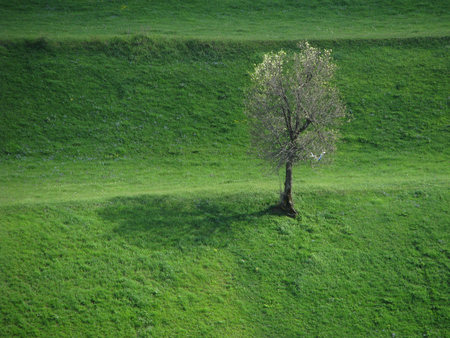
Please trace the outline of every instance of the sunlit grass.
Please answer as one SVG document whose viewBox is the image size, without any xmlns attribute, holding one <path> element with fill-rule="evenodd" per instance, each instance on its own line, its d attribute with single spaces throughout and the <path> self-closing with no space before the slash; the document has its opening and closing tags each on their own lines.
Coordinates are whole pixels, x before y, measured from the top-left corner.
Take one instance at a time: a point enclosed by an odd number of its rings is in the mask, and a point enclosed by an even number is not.
<svg viewBox="0 0 450 338">
<path fill-rule="evenodd" d="M 234 163 L 212 163 L 201 161 L 202 165 L 191 165 L 176 160 L 164 163 L 133 159 L 119 161 L 108 161 L 101 163 L 71 163 L 52 161 L 42 163 L 18 161 L 14 163 L 5 163 L 0 178 L 2 182 L 2 194 L 0 198 L 0 205 L 13 205 L 31 203 L 51 203 L 65 201 L 83 201 L 96 200 L 118 196 L 132 196 L 140 194 L 164 195 L 169 194 L 180 195 L 205 192 L 220 195 L 249 190 L 273 194 L 274 205 L 283 181 L 282 173 L 278 174 L 273 173 L 256 161 L 250 162 L 237 159 Z M 367 157 L 354 153 L 349 159 L 341 152 L 336 156 L 341 157 L 331 167 L 323 166 L 313 170 L 307 165 L 296 167 L 294 173 L 294 193 L 300 194 L 317 190 L 340 191 L 355 190 L 380 191 L 384 189 L 400 189 L 416 184 L 420 186 L 446 186 L 448 182 L 447 164 L 444 157 L 440 160 L 434 156 L 422 155 L 420 164 L 407 155 L 397 156 L 386 159 L 378 159 L 371 157 L 372 162 L 368 163 Z"/>
<path fill-rule="evenodd" d="M 151 36 L 178 37 L 214 40 L 274 40 L 311 39 L 334 39 L 401 38 L 427 36 L 446 36 L 450 33 L 449 18 L 449 5 L 444 1 L 426 1 L 422 2 L 410 1 L 297 1 L 293 2 L 278 0 L 268 2 L 252 1 L 200 1 L 190 2 L 168 1 L 155 3 L 148 1 L 129 1 L 125 4 L 117 2 L 89 1 L 78 1 L 62 2 L 54 0 L 45 3 L 24 1 L 4 2 L 2 10 L 4 14 L 0 27 L 0 36 L 6 39 L 28 37 L 47 37 L 60 39 L 99 36 L 111 37 L 120 36 L 125 37 L 135 34 L 143 34 Z"/>
<path fill-rule="evenodd" d="M 449 219 L 445 206 L 449 199 L 448 190 L 438 182 L 421 184 L 411 180 L 400 187 L 381 182 L 371 188 L 350 186 L 340 190 L 330 182 L 325 186 L 304 187 L 296 196 L 300 215 L 293 221 L 272 209 L 275 195 L 261 184 L 235 185 L 231 191 L 212 189 L 173 191 L 106 197 L 69 203 L 45 202 L 2 207 L 2 278 L 9 283 L 2 285 L 1 299 L 3 312 L 2 335 L 64 335 L 61 328 L 75 334 L 110 335 L 181 335 L 264 336 L 284 332 L 281 336 L 306 335 L 345 331 L 345 335 L 445 335 L 447 312 Z"/>
</svg>

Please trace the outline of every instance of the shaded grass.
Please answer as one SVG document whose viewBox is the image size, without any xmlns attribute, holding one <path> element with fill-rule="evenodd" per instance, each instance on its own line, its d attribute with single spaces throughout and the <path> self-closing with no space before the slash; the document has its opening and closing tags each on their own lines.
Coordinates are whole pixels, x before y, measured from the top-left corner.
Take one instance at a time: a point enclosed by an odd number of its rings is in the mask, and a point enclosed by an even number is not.
<svg viewBox="0 0 450 338">
<path fill-rule="evenodd" d="M 449 130 L 449 98 L 445 93 L 450 90 L 450 83 L 445 79 L 449 71 L 449 64 L 446 60 L 448 44 L 444 43 L 436 49 L 432 45 L 416 43 L 405 45 L 390 46 L 376 45 L 366 49 L 356 48 L 346 55 L 338 53 L 337 58 L 341 68 L 339 74 L 341 87 L 349 109 L 350 117 L 356 117 L 344 130 L 352 132 L 343 138 L 350 143 L 367 143 L 375 147 L 393 151 L 399 151 L 413 149 L 425 151 L 433 150 L 448 153 L 445 140 Z M 351 67 L 352 71 L 348 72 L 346 67 Z M 432 117 L 431 121 L 426 117 Z"/>
<path fill-rule="evenodd" d="M 243 91 L 247 84 L 247 73 L 255 62 L 259 62 L 264 52 L 282 49 L 293 50 L 296 42 L 248 43 L 211 43 L 189 40 L 159 41 L 137 36 L 132 42 L 119 40 L 76 42 L 68 46 L 46 41 L 43 48 L 27 42 L 5 44 L 0 51 L 2 56 L 1 109 L 2 132 L 0 136 L 0 150 L 7 158 L 40 157 L 64 160 L 76 158 L 82 161 L 102 160 L 129 157 L 155 157 L 168 156 L 183 158 L 234 156 L 245 153 L 248 142 L 245 117 L 243 113 Z M 369 146 L 396 152 L 407 148 L 425 152 L 447 152 L 446 141 L 449 122 L 449 83 L 445 76 L 448 72 L 448 38 L 436 39 L 385 40 L 379 41 L 330 41 L 312 42 L 320 47 L 332 48 L 339 68 L 337 83 L 348 105 L 350 122 L 343 126 L 344 139 L 353 151 Z"/>
<path fill-rule="evenodd" d="M 245 76 L 245 63 L 241 64 L 243 55 L 232 55 L 239 50 L 221 52 L 220 47 L 194 42 L 167 44 L 144 39 L 135 43 L 118 41 L 81 44 L 77 44 L 72 48 L 49 46 L 43 49 L 28 44 L 10 45 L 4 49 L 4 65 L 10 74 L 4 74 L 4 91 L 2 91 L 3 121 L 9 125 L 1 135 L 3 150 L 5 154 L 40 155 L 51 155 L 54 159 L 68 155 L 80 157 L 86 160 L 116 158 L 129 154 L 174 155 L 194 154 L 217 147 L 233 153 L 235 148 L 243 145 L 246 139 L 242 122 L 242 93 Z M 22 55 L 18 61 L 16 55 Z"/>
</svg>

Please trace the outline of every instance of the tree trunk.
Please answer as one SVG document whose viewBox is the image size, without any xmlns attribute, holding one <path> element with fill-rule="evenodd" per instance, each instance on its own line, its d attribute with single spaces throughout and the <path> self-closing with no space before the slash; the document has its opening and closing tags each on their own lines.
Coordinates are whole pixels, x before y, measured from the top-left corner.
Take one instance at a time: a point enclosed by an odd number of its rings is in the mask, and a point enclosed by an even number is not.
<svg viewBox="0 0 450 338">
<path fill-rule="evenodd" d="M 286 172 L 285 187 L 284 191 L 281 196 L 280 207 L 285 211 L 287 215 L 291 217 L 295 217 L 298 213 L 295 209 L 292 197 L 292 192 L 293 170 L 293 166 L 291 162 L 287 162 L 286 165 Z"/>
</svg>

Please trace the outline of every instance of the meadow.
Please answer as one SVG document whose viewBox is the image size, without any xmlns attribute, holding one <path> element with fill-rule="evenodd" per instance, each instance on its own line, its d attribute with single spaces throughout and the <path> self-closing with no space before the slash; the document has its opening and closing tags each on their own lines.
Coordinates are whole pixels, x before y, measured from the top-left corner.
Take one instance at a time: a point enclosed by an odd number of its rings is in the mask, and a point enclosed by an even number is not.
<svg viewBox="0 0 450 338">
<path fill-rule="evenodd" d="M 450 306 L 450 186 L 449 181 L 450 81 L 450 5 L 444 1 L 233 1 L 167 1 L 156 4 L 149 1 L 51 1 L 0 1 L 0 337 L 15 337 L 450 337 Z M 314 47 L 331 48 L 338 67 L 336 82 L 349 111 L 341 128 L 342 140 L 331 164 L 313 168 L 306 163 L 294 168 L 294 200 L 301 215 L 292 220 L 276 210 L 283 177 L 249 155 L 249 141 L 243 99 L 249 80 L 248 73 L 268 51 L 296 51 L 297 41 L 307 38 Z"/>
</svg>

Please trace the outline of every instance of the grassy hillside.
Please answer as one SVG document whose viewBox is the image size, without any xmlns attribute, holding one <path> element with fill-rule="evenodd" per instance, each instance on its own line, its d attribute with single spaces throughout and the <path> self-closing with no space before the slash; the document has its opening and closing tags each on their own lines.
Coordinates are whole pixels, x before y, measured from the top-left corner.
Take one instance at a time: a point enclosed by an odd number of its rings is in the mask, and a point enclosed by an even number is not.
<svg viewBox="0 0 450 338">
<path fill-rule="evenodd" d="M 160 195 L 149 193 L 139 196 L 102 199 L 94 202 L 46 203 L 1 208 L 2 216 L 2 282 L 0 297 L 2 308 L 1 336 L 191 336 L 288 337 L 297 336 L 420 336 L 443 337 L 447 336 L 449 280 L 448 190 L 437 186 L 413 184 L 395 190 L 383 183 L 378 189 L 351 189 L 336 191 L 329 187 L 311 187 L 302 193 L 302 218 L 294 220 L 275 214 L 268 208 L 274 200 L 270 192 L 218 194 L 213 190 L 202 194 L 189 193 Z"/>
<path fill-rule="evenodd" d="M 448 337 L 450 278 L 450 186 L 448 177 L 450 109 L 448 6 L 446 1 L 276 1 L 264 2 L 220 1 L 167 1 L 156 4 L 144 1 L 48 1 L 0 2 L 0 54 L 0 337 L 42 337 L 55 336 L 194 337 Z M 294 168 L 294 199 L 301 216 L 290 220 L 273 209 L 283 177 L 266 174 L 259 162 L 248 157 L 247 123 L 243 111 L 243 93 L 249 82 L 247 74 L 266 52 L 279 50 L 294 51 L 299 38 L 309 38 L 312 45 L 331 49 L 339 67 L 336 80 L 350 113 L 341 130 L 343 139 L 332 165 L 313 169 L 306 165 Z"/>
<path fill-rule="evenodd" d="M 295 42 L 283 43 L 224 43 L 175 40 L 161 41 L 138 36 L 130 40 L 84 41 L 63 44 L 42 39 L 4 44 L 1 52 L 1 106 L 4 129 L 0 137 L 0 151 L 8 157 L 47 156 L 54 158 L 81 156 L 90 161 L 132 155 L 179 155 L 223 152 L 244 154 L 247 140 L 243 107 L 243 92 L 248 83 L 247 74 L 255 62 L 259 62 L 264 52 L 281 49 L 296 50 Z M 343 128 L 344 140 L 357 145 L 368 143 L 375 147 L 402 153 L 407 145 L 421 152 L 448 152 L 445 141 L 448 124 L 449 85 L 448 38 L 392 40 L 349 42 L 316 41 L 315 45 L 334 49 L 336 62 L 340 68 L 337 81 L 349 109 L 349 122 Z"/>
</svg>

